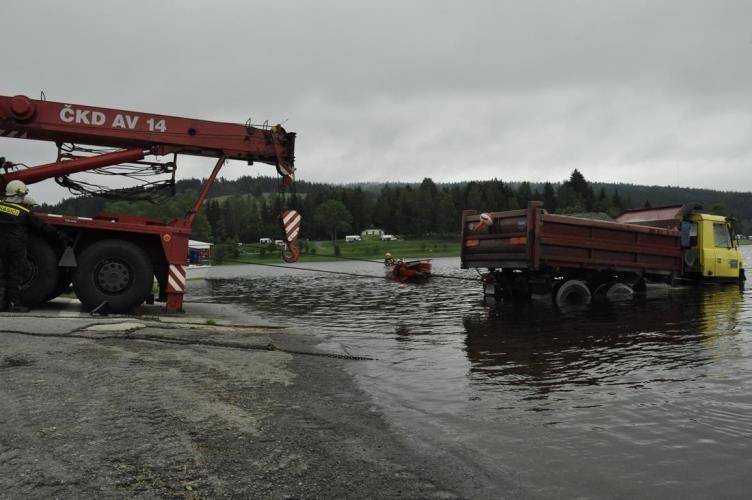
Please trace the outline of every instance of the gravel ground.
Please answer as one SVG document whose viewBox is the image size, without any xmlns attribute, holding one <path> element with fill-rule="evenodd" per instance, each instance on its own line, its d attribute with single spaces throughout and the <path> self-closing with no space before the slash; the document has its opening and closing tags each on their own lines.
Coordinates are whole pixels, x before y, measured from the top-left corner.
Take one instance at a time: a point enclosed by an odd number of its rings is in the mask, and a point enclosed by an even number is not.
<svg viewBox="0 0 752 500">
<path fill-rule="evenodd" d="M 258 349 L 270 343 L 289 350 L 314 350 L 306 336 L 265 326 L 248 328 L 181 319 L 127 318 L 97 319 L 53 311 L 39 311 L 29 316 L 0 316 L 0 498 L 163 497 L 346 498 L 453 498 L 461 495 L 463 478 L 468 477 L 459 464 L 438 463 L 390 428 L 372 402 L 356 386 L 343 369 L 343 363 L 368 362 Z M 204 306 L 203 312 L 235 321 L 250 318 Z"/>
</svg>

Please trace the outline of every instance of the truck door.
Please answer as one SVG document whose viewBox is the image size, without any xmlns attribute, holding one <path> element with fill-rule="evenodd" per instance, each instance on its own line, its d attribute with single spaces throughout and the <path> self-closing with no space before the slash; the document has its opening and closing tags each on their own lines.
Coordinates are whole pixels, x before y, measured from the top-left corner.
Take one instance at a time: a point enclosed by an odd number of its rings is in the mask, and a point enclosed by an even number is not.
<svg viewBox="0 0 752 500">
<path fill-rule="evenodd" d="M 686 273 L 702 273 L 702 264 L 698 240 L 698 223 L 695 221 L 683 221 L 681 224 L 681 243 L 683 250 L 684 268 Z"/>
<path fill-rule="evenodd" d="M 733 246 L 728 224 L 720 222 L 713 222 L 712 228 L 714 248 L 708 249 L 713 256 L 713 275 L 718 278 L 737 278 L 739 271 L 739 257 L 737 249 Z"/>
</svg>

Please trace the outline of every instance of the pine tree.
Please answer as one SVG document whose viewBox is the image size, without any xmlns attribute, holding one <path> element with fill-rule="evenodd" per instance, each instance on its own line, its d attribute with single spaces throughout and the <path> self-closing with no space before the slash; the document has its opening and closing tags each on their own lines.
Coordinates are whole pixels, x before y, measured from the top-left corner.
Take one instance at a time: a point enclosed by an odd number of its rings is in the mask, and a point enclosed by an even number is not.
<svg viewBox="0 0 752 500">
<path fill-rule="evenodd" d="M 520 207 L 527 207 L 528 202 L 532 200 L 532 194 L 531 187 L 529 182 L 522 182 L 519 186 L 516 194 L 517 202 Z"/>
<path fill-rule="evenodd" d="M 552 213 L 557 212 L 558 206 L 555 190 L 550 182 L 546 182 L 544 185 L 543 198 L 544 206 L 546 210 Z"/>
<path fill-rule="evenodd" d="M 602 186 L 601 188 L 594 206 L 594 211 L 599 212 L 607 212 L 610 207 L 610 200 L 609 200 L 605 190 Z"/>
<path fill-rule="evenodd" d="M 576 168 L 570 176 L 570 179 L 564 183 L 569 185 L 575 194 L 579 196 L 580 202 L 583 206 L 584 210 L 592 211 L 595 203 L 595 197 L 594 192 L 588 181 L 585 178 Z"/>
<path fill-rule="evenodd" d="M 613 194 L 612 197 L 611 203 L 612 207 L 617 209 L 621 211 L 622 210 L 624 209 L 623 202 L 619 194 L 618 189 L 615 189 Z"/>
</svg>

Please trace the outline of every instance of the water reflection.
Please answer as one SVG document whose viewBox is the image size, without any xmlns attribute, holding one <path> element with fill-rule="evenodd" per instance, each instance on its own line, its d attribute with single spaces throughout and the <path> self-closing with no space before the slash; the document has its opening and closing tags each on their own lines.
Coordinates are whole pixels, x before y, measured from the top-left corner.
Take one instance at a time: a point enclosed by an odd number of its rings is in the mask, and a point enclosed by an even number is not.
<svg viewBox="0 0 752 500">
<path fill-rule="evenodd" d="M 493 305 L 482 315 L 466 315 L 463 320 L 466 352 L 470 365 L 470 380 L 482 389 L 486 387 L 517 386 L 539 395 L 556 391 L 566 392 L 575 390 L 576 386 L 619 385 L 642 387 L 650 383 L 671 381 L 680 382 L 698 375 L 688 370 L 718 361 L 718 357 L 738 352 L 738 345 L 718 341 L 741 333 L 741 318 L 744 293 L 736 286 L 718 287 L 704 289 L 669 290 L 665 288 L 653 288 L 646 297 L 627 302 L 596 304 L 577 312 L 562 313 L 545 301 Z"/>
</svg>

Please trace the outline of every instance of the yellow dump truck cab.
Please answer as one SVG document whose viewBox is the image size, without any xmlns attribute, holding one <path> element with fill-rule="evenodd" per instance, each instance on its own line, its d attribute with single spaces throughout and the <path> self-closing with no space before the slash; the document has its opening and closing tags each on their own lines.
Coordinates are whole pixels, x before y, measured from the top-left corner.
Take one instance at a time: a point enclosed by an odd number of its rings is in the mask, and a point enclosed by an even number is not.
<svg viewBox="0 0 752 500">
<path fill-rule="evenodd" d="M 684 255 L 685 274 L 702 280 L 723 281 L 736 281 L 743 278 L 743 259 L 733 232 L 732 222 L 724 216 L 697 213 L 690 213 L 685 215 L 681 224 L 682 244 Z"/>
</svg>

